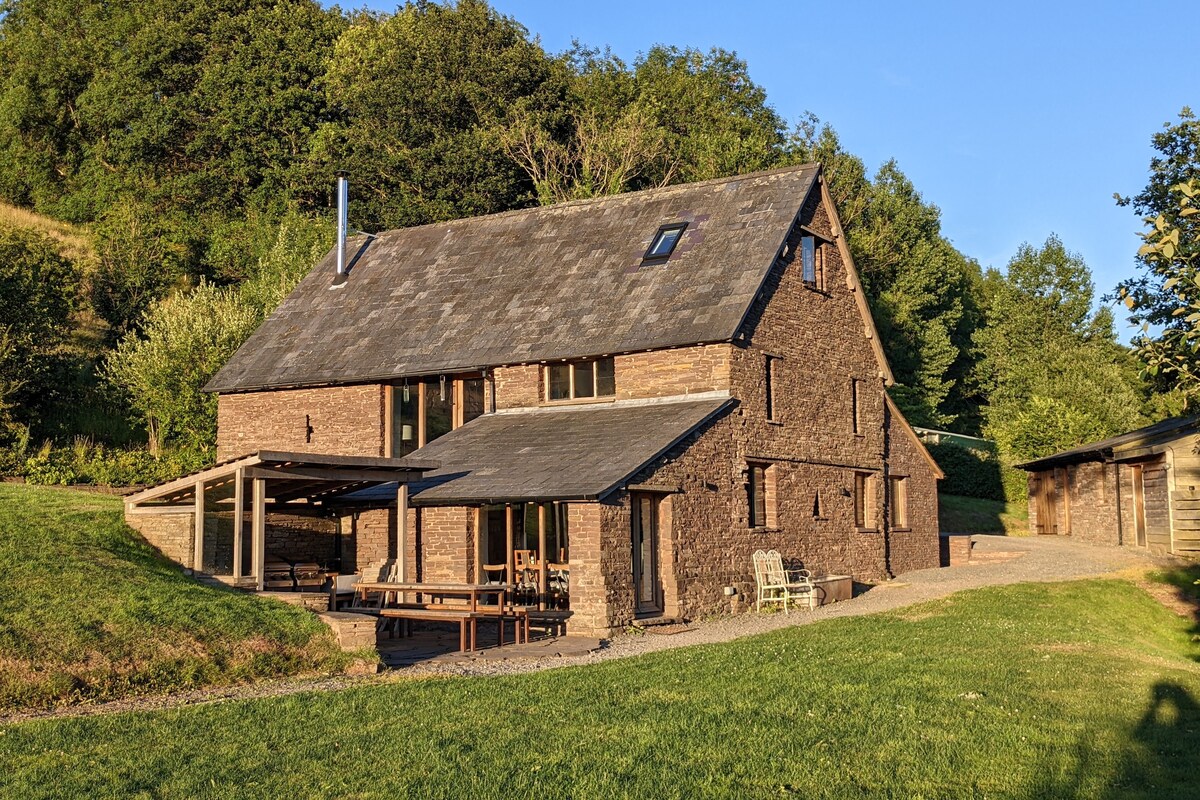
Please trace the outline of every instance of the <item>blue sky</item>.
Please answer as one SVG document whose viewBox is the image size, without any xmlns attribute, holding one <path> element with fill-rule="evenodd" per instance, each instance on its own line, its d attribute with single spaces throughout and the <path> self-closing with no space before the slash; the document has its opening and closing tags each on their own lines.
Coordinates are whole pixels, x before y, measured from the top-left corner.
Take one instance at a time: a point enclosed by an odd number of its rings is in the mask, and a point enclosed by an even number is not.
<svg viewBox="0 0 1200 800">
<path fill-rule="evenodd" d="M 659 2 L 620 0 L 584 3 L 543 0 L 492 0 L 495 8 L 524 24 L 552 54 L 569 48 L 573 38 L 594 46 L 608 45 L 627 61 L 656 43 L 732 50 L 748 62 L 752 78 L 766 89 L 770 103 L 790 122 L 809 110 L 838 130 L 846 149 L 864 159 L 871 171 L 892 157 L 927 199 L 942 208 L 944 232 L 960 250 L 987 266 L 1003 267 L 1022 241 L 1039 243 L 1054 231 L 1092 267 L 1099 294 L 1133 272 L 1140 222 L 1129 209 L 1115 206 L 1112 193 L 1133 194 L 1146 185 L 1152 136 L 1185 105 L 1200 102 L 1186 21 L 1173 38 L 1170 21 L 1153 15 L 1136 3 L 821 2 Z M 395 4 L 371 2 L 377 10 L 394 10 Z"/>
</svg>

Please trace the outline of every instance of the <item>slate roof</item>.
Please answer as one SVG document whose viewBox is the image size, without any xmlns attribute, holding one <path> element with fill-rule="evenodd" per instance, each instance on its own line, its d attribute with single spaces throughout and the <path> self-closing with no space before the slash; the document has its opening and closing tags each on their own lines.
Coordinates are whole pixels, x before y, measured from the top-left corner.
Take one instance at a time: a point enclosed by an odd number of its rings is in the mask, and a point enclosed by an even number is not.
<svg viewBox="0 0 1200 800">
<path fill-rule="evenodd" d="M 1014 466 L 1019 469 L 1033 472 L 1064 465 L 1093 461 L 1109 460 L 1121 457 L 1121 451 L 1156 444 L 1200 429 L 1200 416 L 1173 418 L 1107 439 L 1090 443 Z"/>
<path fill-rule="evenodd" d="M 818 165 L 805 165 L 755 174 L 390 231 L 371 241 L 360 235 L 349 242 L 350 273 L 342 288 L 334 288 L 334 252 L 326 256 L 205 387 L 220 392 L 368 381 L 516 363 L 602 355 L 733 339 L 819 174 Z M 659 226 L 682 221 L 689 223 L 672 257 L 664 264 L 645 264 L 642 257 Z"/>
<path fill-rule="evenodd" d="M 439 463 L 438 467 L 410 484 L 410 497 L 414 505 L 459 505 L 504 502 L 601 499 L 683 439 L 736 403 L 727 397 L 701 400 L 639 404 L 591 405 L 486 414 L 446 434 L 400 462 Z M 396 489 L 384 485 L 344 496 L 346 502 L 393 501 Z"/>
</svg>

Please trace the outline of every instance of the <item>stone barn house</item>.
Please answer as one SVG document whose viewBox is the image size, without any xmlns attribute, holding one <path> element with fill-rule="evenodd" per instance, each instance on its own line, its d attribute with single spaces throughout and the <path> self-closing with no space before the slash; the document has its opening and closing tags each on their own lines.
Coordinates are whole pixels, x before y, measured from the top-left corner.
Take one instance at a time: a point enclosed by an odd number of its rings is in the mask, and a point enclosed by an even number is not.
<svg viewBox="0 0 1200 800">
<path fill-rule="evenodd" d="M 1036 534 L 1069 536 L 1088 542 L 1144 548 L 1157 553 L 1171 553 L 1195 557 L 1200 554 L 1200 417 L 1175 418 L 1101 441 L 1091 443 L 1016 466 L 1028 472 L 1030 527 Z"/>
<path fill-rule="evenodd" d="M 821 169 L 804 166 L 353 237 L 313 270 L 207 385 L 219 398 L 218 468 L 130 499 L 127 518 L 187 567 L 263 587 L 264 558 L 304 559 L 350 571 L 390 558 L 411 581 L 482 582 L 495 565 L 512 577 L 515 557 L 533 550 L 569 570 L 569 631 L 603 635 L 646 617 L 690 617 L 730 609 L 731 597 L 754 595 L 753 551 L 773 548 L 817 574 L 839 573 L 870 581 L 938 564 L 937 467 L 886 393 L 892 378 Z M 248 483 L 254 477 L 256 539 L 248 552 L 240 535 Z"/>
</svg>

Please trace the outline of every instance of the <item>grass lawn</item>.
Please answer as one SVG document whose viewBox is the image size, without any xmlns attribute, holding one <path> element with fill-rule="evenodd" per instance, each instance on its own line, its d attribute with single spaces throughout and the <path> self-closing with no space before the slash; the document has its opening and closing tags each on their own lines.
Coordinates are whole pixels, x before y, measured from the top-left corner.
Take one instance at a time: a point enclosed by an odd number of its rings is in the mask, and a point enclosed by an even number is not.
<svg viewBox="0 0 1200 800">
<path fill-rule="evenodd" d="M 0 728 L 0 794 L 23 797 L 265 798 L 524 797 L 1192 797 L 1200 795 L 1200 652 L 1191 623 L 1171 613 L 1127 581 L 1109 580 L 983 589 L 894 613 L 832 620 L 743 640 L 524 676 L 413 680 L 341 691 L 138 714 L 28 723 Z"/>
<path fill-rule="evenodd" d="M 293 607 L 195 583 L 141 540 L 123 523 L 121 498 L 64 489 L 0 483 L 0 709 L 47 705 L 87 698 L 105 699 L 133 694 L 235 682 L 258 677 L 314 671 L 339 671 L 345 661 L 326 627 L 314 615 Z"/>
<path fill-rule="evenodd" d="M 1028 535 L 1028 508 L 1026 503 L 1011 503 L 967 497 L 939 494 L 939 526 L 942 532 L 965 533 L 1004 533 L 1008 535 Z"/>
</svg>

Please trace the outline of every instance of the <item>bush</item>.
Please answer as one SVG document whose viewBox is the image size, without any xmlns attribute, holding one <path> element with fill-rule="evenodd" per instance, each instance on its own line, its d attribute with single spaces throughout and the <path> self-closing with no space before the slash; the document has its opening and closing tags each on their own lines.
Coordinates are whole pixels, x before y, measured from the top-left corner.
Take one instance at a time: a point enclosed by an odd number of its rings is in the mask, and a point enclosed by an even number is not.
<svg viewBox="0 0 1200 800">
<path fill-rule="evenodd" d="M 996 453 L 991 451 L 968 448 L 953 442 L 942 442 L 925 446 L 946 475 L 938 490 L 951 495 L 1001 501 L 1006 499 L 1005 483 L 1002 477 L 1002 466 Z"/>
<path fill-rule="evenodd" d="M 43 447 L 39 453 L 25 460 L 19 472 L 30 484 L 59 485 L 87 484 L 119 487 L 154 484 L 173 479 L 202 469 L 213 464 L 213 454 L 207 450 L 172 449 L 156 456 L 143 449 L 129 449 L 107 448 L 80 437 L 69 447 Z"/>
</svg>

